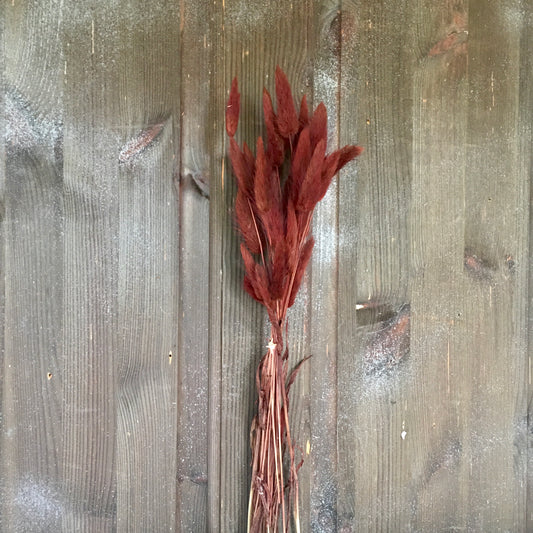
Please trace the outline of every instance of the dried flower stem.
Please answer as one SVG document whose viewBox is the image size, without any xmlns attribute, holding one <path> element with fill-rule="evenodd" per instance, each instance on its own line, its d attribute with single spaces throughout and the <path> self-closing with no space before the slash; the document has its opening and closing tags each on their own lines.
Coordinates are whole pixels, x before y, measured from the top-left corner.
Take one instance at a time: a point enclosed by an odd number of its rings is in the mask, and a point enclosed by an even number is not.
<svg viewBox="0 0 533 533">
<path fill-rule="evenodd" d="M 252 473 L 248 514 L 248 531 L 252 533 L 278 533 L 280 522 L 282 533 L 289 531 L 291 510 L 296 532 L 300 531 L 298 492 L 298 472 L 301 462 L 297 465 L 289 424 L 289 391 L 303 360 L 288 374 L 289 352 L 284 340 L 287 332 L 287 311 L 293 305 L 314 245 L 310 230 L 314 207 L 324 196 L 334 175 L 348 162 L 361 153 L 360 146 L 347 146 L 326 156 L 327 132 L 327 111 L 321 102 L 313 114 L 309 114 L 305 95 L 297 115 L 288 79 L 278 66 L 275 77 L 278 108 L 275 114 L 269 92 L 263 91 L 263 106 L 268 143 L 265 149 L 262 138 L 258 138 L 255 158 L 245 142 L 242 151 L 234 138 L 238 126 L 240 103 L 237 80 L 233 80 L 226 111 L 226 130 L 230 138 L 230 157 L 238 188 L 235 204 L 235 218 L 242 237 L 241 251 L 245 268 L 244 289 L 265 307 L 271 323 L 271 336 L 267 351 L 260 361 L 256 375 L 258 410 L 251 427 Z M 288 454 L 287 474 L 283 463 Z M 287 175 L 283 176 L 282 169 L 288 167 Z"/>
</svg>

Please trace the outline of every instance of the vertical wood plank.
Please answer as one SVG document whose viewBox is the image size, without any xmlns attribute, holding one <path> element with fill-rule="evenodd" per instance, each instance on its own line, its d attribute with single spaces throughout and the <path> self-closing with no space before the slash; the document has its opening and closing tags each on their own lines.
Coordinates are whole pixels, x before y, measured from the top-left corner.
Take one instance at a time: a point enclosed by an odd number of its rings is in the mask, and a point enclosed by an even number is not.
<svg viewBox="0 0 533 533">
<path fill-rule="evenodd" d="M 227 84 L 222 50 L 225 40 L 223 5 L 220 0 L 213 0 L 209 30 L 210 34 L 211 58 L 210 73 L 212 77 L 209 96 L 209 114 L 210 120 L 207 125 L 206 134 L 207 146 L 211 156 L 209 163 L 209 332 L 208 359 L 209 370 L 208 383 L 209 389 L 208 412 L 208 457 L 207 532 L 220 532 L 221 522 L 221 468 L 222 456 L 221 452 L 222 376 L 222 257 L 223 250 L 222 241 L 226 211 L 223 194 L 226 175 L 225 144 L 223 134 L 223 126 L 226 92 L 219 89 Z"/>
<path fill-rule="evenodd" d="M 462 352 L 468 355 L 462 380 L 465 386 L 465 375 L 470 376 L 469 407 L 466 421 L 471 448 L 468 526 L 484 529 L 496 526 L 504 530 L 525 531 L 525 501 L 526 459 L 523 449 L 527 428 L 527 403 L 526 314 L 527 304 L 525 288 L 528 237 L 527 229 L 530 170 L 522 166 L 520 79 L 520 39 L 525 27 L 523 4 L 517 0 L 494 5 L 490 11 L 475 3 L 469 7 L 469 87 L 467 145 L 469 149 L 467 178 L 465 182 L 465 265 L 461 317 L 457 322 L 464 322 L 465 335 L 461 343 Z M 524 103 L 524 109 L 532 109 L 530 101 Z"/>
<path fill-rule="evenodd" d="M 212 370 L 220 369 L 220 525 L 220 531 L 240 531 L 246 528 L 250 467 L 249 430 L 252 417 L 255 412 L 255 369 L 268 341 L 262 310 L 242 291 L 242 268 L 238 248 L 239 239 L 235 232 L 232 217 L 232 207 L 235 189 L 230 169 L 225 158 L 224 108 L 231 80 L 236 74 L 239 78 L 242 106 L 239 139 L 255 147 L 255 140 L 262 131 L 262 89 L 265 84 L 272 91 L 276 63 L 285 69 L 297 94 L 305 74 L 307 55 L 308 18 L 311 11 L 308 1 L 291 2 L 256 2 L 252 4 L 239 0 L 231 0 L 217 3 L 218 12 L 213 37 L 213 91 L 212 103 L 214 126 L 214 158 L 211 166 L 214 178 L 210 184 L 211 220 L 211 282 L 212 327 L 219 327 L 220 337 L 212 330 L 213 343 L 210 350 Z M 217 408 L 216 402 L 211 402 L 212 414 Z"/>
<path fill-rule="evenodd" d="M 533 135 L 531 125 L 533 121 L 533 85 L 532 81 L 533 71 L 533 60 L 529 51 L 533 45 L 533 5 L 527 3 L 524 9 L 523 28 L 520 46 L 520 95 L 519 138 L 521 139 L 520 152 L 521 171 L 525 175 L 529 174 L 529 258 L 528 306 L 528 419 L 526 452 L 527 456 L 527 484 L 525 529 L 529 532 L 533 527 L 533 390 L 531 381 L 533 328 L 533 315 L 531 303 L 531 297 L 533 293 L 533 270 L 532 266 L 533 248 L 533 218 L 532 214 L 533 202 L 533 189 L 531 185 L 531 174 L 533 167 L 533 154 L 531 148 L 533 144 Z"/>
<path fill-rule="evenodd" d="M 118 90 L 110 92 L 121 112 L 111 127 L 120 135 L 120 150 L 116 154 L 118 165 L 119 223 L 118 246 L 118 320 L 120 325 L 117 342 L 117 530 L 122 531 L 179 531 L 176 525 L 176 485 L 179 394 L 178 372 L 180 365 L 178 346 L 179 270 L 179 235 L 178 198 L 174 184 L 178 168 L 179 145 L 180 57 L 180 15 L 178 6 L 161 2 L 152 4 L 148 13 L 145 2 L 122 3 L 129 16 L 125 18 L 114 16 L 108 22 L 116 25 L 117 45 L 114 74 L 118 79 Z"/>
<path fill-rule="evenodd" d="M 0 280 L 0 368 L 3 376 L 4 375 L 5 353 L 5 326 L 6 322 L 5 307 L 6 263 L 5 245 L 6 225 L 6 160 L 5 155 L 6 151 L 5 142 L 0 142 L 0 272 L 4 273 Z M 5 80 L 5 17 L 0 17 L 0 76 Z M 6 130 L 7 120 L 5 108 L 5 90 L 0 90 L 0 139 L 6 139 Z M 5 503 L 9 484 L 8 476 L 4 476 L 0 482 L 0 495 Z M 4 450 L 3 442 L 5 431 L 5 419 L 3 415 L 0 415 L 0 450 Z M 4 380 L 0 379 L 0 412 L 4 414 Z M 5 515 L 7 517 L 7 505 L 0 506 L 0 526 L 3 524 Z M 0 451 L 0 467 L 7 471 L 3 453 Z"/>
<path fill-rule="evenodd" d="M 120 138 L 112 128 L 119 111 L 112 88 L 118 86 L 113 74 L 114 51 L 119 48 L 110 27 L 114 18 L 112 10 L 102 5 L 93 10 L 90 5 L 69 3 L 65 8 L 62 32 L 65 76 L 64 95 L 64 197 L 63 319 L 64 359 L 62 371 L 62 398 L 64 403 L 62 457 L 62 487 L 69 503 L 62 514 L 62 531 L 113 531 L 116 527 L 116 411 L 118 299 L 118 257 L 119 215 L 118 158 Z"/>
<path fill-rule="evenodd" d="M 404 367 L 409 356 L 409 253 L 408 220 L 410 197 L 412 150 L 412 77 L 416 60 L 413 48 L 413 33 L 401 29 L 412 26 L 413 2 L 395 1 L 380 3 L 366 2 L 343 2 L 341 16 L 340 145 L 356 142 L 366 149 L 357 160 L 340 173 L 339 181 L 338 382 L 338 407 L 339 488 L 337 531 L 362 531 L 401 530 L 406 527 L 400 520 L 406 478 L 401 462 L 402 384 L 407 378 Z M 394 324 L 404 324 L 394 335 Z"/>
<path fill-rule="evenodd" d="M 469 464 L 470 452 L 465 419 L 469 384 L 468 380 L 456 379 L 464 375 L 464 365 L 470 355 L 461 348 L 462 327 L 458 302 L 461 298 L 464 249 L 465 200 L 464 185 L 466 179 L 467 143 L 466 139 L 469 50 L 471 33 L 467 2 L 449 3 L 417 11 L 418 28 L 416 45 L 420 55 L 420 62 L 414 80 L 412 210 L 410 220 L 411 241 L 412 297 L 411 352 L 417 388 L 407 396 L 404 412 L 407 435 L 405 441 L 406 470 L 412 478 L 405 496 L 413 511 L 409 524 L 414 528 L 465 528 L 468 517 Z"/>
<path fill-rule="evenodd" d="M 0 529 L 8 531 L 44 531 L 61 529 L 61 515 L 65 503 L 60 482 L 61 427 L 63 405 L 61 401 L 62 363 L 61 327 L 62 321 L 62 220 L 63 216 L 61 139 L 62 131 L 60 44 L 57 23 L 47 12 L 51 7 L 49 2 L 22 2 L 17 5 L 3 5 L 2 12 L 2 143 L 0 158 L 2 162 L 2 271 L 5 278 L 5 295 L 2 299 L 2 318 L 2 362 L 0 458 Z M 30 40 L 35 46 L 26 46 Z"/>
<path fill-rule="evenodd" d="M 209 512 L 207 501 L 208 473 L 208 439 L 218 440 L 208 429 L 209 369 L 208 353 L 209 331 L 209 192 L 210 180 L 209 172 L 210 158 L 207 137 L 210 126 L 209 110 L 211 35 L 209 31 L 211 2 L 183 2 L 181 8 L 181 126 L 180 163 L 180 336 L 178 353 L 180 370 L 179 395 L 178 480 L 178 531 L 207 531 L 207 519 Z"/>
<path fill-rule="evenodd" d="M 179 360 L 177 336 L 178 310 L 178 209 L 176 196 L 173 191 L 173 175 L 176 150 L 173 144 L 174 131 L 171 117 L 165 124 L 155 146 L 149 148 L 130 165 L 124 165 L 120 173 L 120 209 L 119 302 L 120 334 L 118 365 L 117 417 L 117 529 L 121 531 L 175 531 L 176 480 L 177 405 L 179 400 L 177 375 Z"/>
<path fill-rule="evenodd" d="M 337 184 L 335 179 L 328 192 L 316 209 L 313 222 L 313 232 L 316 243 L 311 261 L 310 306 L 310 345 L 313 356 L 310 362 L 310 428 L 311 432 L 310 449 L 310 531 L 322 532 L 335 530 L 337 511 L 337 435 L 336 427 L 337 413 L 336 383 L 337 379 L 337 289 L 338 253 Z M 314 21 L 315 49 L 313 69 L 314 102 L 323 101 L 328 112 L 328 152 L 338 147 L 339 124 L 338 119 L 340 91 L 339 81 L 340 69 L 340 37 L 341 25 L 340 4 L 335 0 L 320 2 Z"/>
</svg>

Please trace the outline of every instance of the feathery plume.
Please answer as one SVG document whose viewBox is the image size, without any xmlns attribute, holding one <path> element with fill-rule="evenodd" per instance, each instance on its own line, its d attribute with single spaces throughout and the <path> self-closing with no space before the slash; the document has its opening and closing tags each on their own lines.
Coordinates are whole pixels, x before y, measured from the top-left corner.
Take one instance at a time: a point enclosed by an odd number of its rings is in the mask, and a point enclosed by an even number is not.
<svg viewBox="0 0 533 533">
<path fill-rule="evenodd" d="M 298 131 L 299 123 L 295 108 L 291 89 L 285 73 L 277 66 L 275 74 L 275 81 L 277 101 L 277 124 L 279 133 L 283 138 L 288 139 Z"/>
<path fill-rule="evenodd" d="M 327 111 L 322 102 L 311 115 L 304 94 L 297 114 L 289 82 L 284 72 L 277 66 L 275 76 L 277 112 L 274 111 L 271 97 L 267 90 L 263 90 L 263 108 L 266 130 L 266 146 L 261 137 L 257 140 L 255 157 L 245 142 L 241 150 L 235 138 L 239 118 L 240 102 L 237 79 L 233 80 L 226 109 L 226 130 L 230 139 L 229 154 L 237 184 L 235 204 L 235 221 L 242 237 L 241 250 L 245 273 L 243 285 L 247 293 L 265 307 L 271 322 L 271 340 L 257 370 L 258 411 L 251 428 L 252 464 L 252 479 L 249 502 L 248 531 L 254 533 L 288 532 L 291 510 L 296 528 L 299 532 L 298 471 L 302 462 L 297 463 L 289 425 L 289 389 L 303 361 L 289 374 L 288 369 L 289 352 L 284 343 L 288 310 L 294 303 L 312 253 L 315 239 L 310 235 L 313 211 L 316 204 L 325 194 L 333 177 L 342 167 L 361 153 L 360 146 L 346 146 L 327 155 Z"/>
</svg>

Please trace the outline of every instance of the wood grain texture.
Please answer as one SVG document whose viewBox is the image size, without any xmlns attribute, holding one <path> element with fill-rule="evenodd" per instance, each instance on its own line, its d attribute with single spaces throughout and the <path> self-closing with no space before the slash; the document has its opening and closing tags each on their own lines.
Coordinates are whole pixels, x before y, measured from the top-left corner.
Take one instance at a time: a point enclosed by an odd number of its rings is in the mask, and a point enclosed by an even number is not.
<svg viewBox="0 0 533 533">
<path fill-rule="evenodd" d="M 130 157 L 119 166 L 119 302 L 120 342 L 118 366 L 117 491 L 117 527 L 123 531 L 178 531 L 176 524 L 177 427 L 180 404 L 178 375 L 181 357 L 178 344 L 179 225 L 177 193 L 173 182 L 178 171 L 180 94 L 179 69 L 180 40 L 178 7 L 162 4 L 153 6 L 148 17 L 140 3 L 129 8 L 128 19 L 119 19 L 119 49 L 115 67 L 121 80 L 116 97 L 122 108 L 120 124 L 113 125 L 119 130 L 121 147 L 134 146 Z"/>
<path fill-rule="evenodd" d="M 467 143 L 468 149 L 468 171 L 465 186 L 465 250 L 480 257 L 488 271 L 484 279 L 475 278 L 465 267 L 462 303 L 468 336 L 464 338 L 464 352 L 470 354 L 467 373 L 472 375 L 470 395 L 470 419 L 467 423 L 472 447 L 471 482 L 476 490 L 469 494 L 469 527 L 487 527 L 496 522 L 501 529 L 524 530 L 525 495 L 522 490 L 526 477 L 526 462 L 522 447 L 527 430 L 527 328 L 526 319 L 527 299 L 519 287 L 524 286 L 527 274 L 520 266 L 527 262 L 527 230 L 529 177 L 521 165 L 520 112 L 520 92 L 511 88 L 520 86 L 520 38 L 526 23 L 520 2 L 510 2 L 488 11 L 472 5 L 469 10 L 470 39 L 469 44 L 469 87 Z M 486 147 L 493 144 L 499 146 L 500 153 L 485 152 Z M 492 36 L 489 27 L 500 26 L 502 31 Z M 487 53 L 491 61 L 482 61 Z"/>
<path fill-rule="evenodd" d="M 41 65 L 46 64 L 50 74 L 56 74 L 62 68 L 58 51 L 60 44 L 57 30 L 41 19 L 45 5 L 29 2 L 22 5 L 5 9 L 3 20 L 4 37 L 2 114 L 3 132 L 2 166 L 5 179 L 2 183 L 3 255 L 2 273 L 5 278 L 5 312 L 3 324 L 2 399 L 1 411 L 2 433 L 0 438 L 2 482 L 0 529 L 8 531 L 44 531 L 61 529 L 61 514 L 64 504 L 61 489 L 62 372 L 63 350 L 61 339 L 63 316 L 63 250 L 61 235 L 63 230 L 62 157 L 57 148 L 62 135 L 61 120 L 62 87 L 53 76 L 47 76 Z M 35 32 L 40 35 L 33 43 L 48 42 L 50 46 L 46 52 L 25 46 Z M 39 86 L 46 89 L 47 95 L 40 93 Z"/>
<path fill-rule="evenodd" d="M 356 2 L 343 4 L 341 23 L 340 144 L 356 141 L 365 147 L 363 155 L 340 174 L 338 218 L 339 235 L 338 300 L 338 426 L 339 474 L 337 530 L 342 531 L 404 530 L 409 510 L 405 498 L 408 475 L 403 463 L 404 442 L 401 438 L 405 393 L 409 381 L 408 368 L 410 364 L 409 217 L 412 165 L 413 74 L 416 63 L 413 32 L 400 31 L 399 28 L 414 27 L 415 2 L 391 2 L 382 3 Z M 393 328 L 397 320 L 404 320 L 404 328 Z"/>
<path fill-rule="evenodd" d="M 208 14 L 210 2 L 182 3 L 180 13 L 181 43 L 181 85 L 180 100 L 181 104 L 179 189 L 180 193 L 180 268 L 179 272 L 180 294 L 179 386 L 178 451 L 178 514 L 177 531 L 206 531 L 208 518 L 208 433 L 209 364 L 208 352 L 209 334 L 209 186 L 210 154 L 207 141 L 207 132 L 210 126 L 209 114 L 210 68 L 211 49 Z M 196 54 L 187 51 L 198 50 Z"/>
<path fill-rule="evenodd" d="M 313 223 L 313 232 L 316 242 L 311 262 L 310 305 L 310 348 L 313 354 L 310 364 L 310 456 L 309 467 L 311 471 L 310 488 L 309 525 L 310 531 L 329 531 L 335 529 L 337 508 L 337 434 L 336 430 L 337 408 L 336 388 L 337 374 L 337 270 L 338 266 L 337 185 L 334 181 L 328 192 L 315 211 Z M 313 75 L 314 103 L 323 101 L 328 112 L 328 151 L 338 148 L 339 123 L 338 118 L 340 89 L 339 85 L 340 63 L 341 16 L 338 1 L 322 3 L 315 16 L 313 28 L 316 36 Z"/>
<path fill-rule="evenodd" d="M 210 71 L 211 79 L 209 103 L 209 119 L 206 135 L 207 144 L 211 157 L 209 163 L 209 340 L 208 352 L 209 376 L 208 382 L 209 390 L 208 413 L 208 494 L 207 531 L 221 531 L 222 514 L 221 489 L 221 470 L 222 456 L 221 452 L 222 374 L 222 359 L 223 339 L 222 335 L 223 307 L 222 282 L 223 234 L 225 230 L 222 222 L 227 215 L 227 208 L 224 202 L 223 192 L 227 178 L 224 133 L 225 129 L 223 125 L 227 95 L 226 91 L 218 90 L 214 87 L 226 87 L 227 80 L 221 52 L 225 38 L 222 7 L 218 1 L 213 6 L 209 28 L 210 38 L 211 66 Z"/>
<path fill-rule="evenodd" d="M 110 127 L 119 109 L 113 92 L 105 90 L 107 84 L 115 81 L 109 61 L 117 57 L 109 51 L 117 49 L 116 42 L 110 42 L 107 27 L 112 16 L 109 10 L 103 9 L 93 12 L 87 5 L 70 6 L 64 22 L 63 33 L 65 61 L 64 77 L 63 198 L 64 204 L 63 271 L 63 348 L 65 357 L 62 367 L 62 398 L 64 405 L 62 436 L 62 489 L 68 503 L 62 514 L 62 530 L 113 531 L 117 523 L 117 462 L 117 401 L 118 307 L 119 205 L 118 168 L 119 137 Z M 87 76 L 89 83 L 79 83 Z"/>
<path fill-rule="evenodd" d="M 415 265 L 418 275 L 413 278 L 411 299 L 412 311 L 411 350 L 421 384 L 407 401 L 408 433 L 406 440 L 410 468 L 415 477 L 409 498 L 418 513 L 410 520 L 414 527 L 424 527 L 433 522 L 439 527 L 467 528 L 470 452 L 463 407 L 468 393 L 470 379 L 456 382 L 456 376 L 465 374 L 471 355 L 463 346 L 465 332 L 461 330 L 461 310 L 457 308 L 461 293 L 464 257 L 465 205 L 464 184 L 467 178 L 466 148 L 469 40 L 458 48 L 434 55 L 435 47 L 454 32 L 467 31 L 470 38 L 469 17 L 466 4 L 443 5 L 440 12 L 421 14 L 421 18 L 433 15 L 433 24 L 422 26 L 416 40 L 421 59 L 416 74 L 414 98 L 412 215 L 410 227 L 411 237 L 411 269 Z M 436 505 L 432 494 L 443 495 L 442 504 Z M 444 488 L 451 483 L 453 487 L 449 492 Z"/>
<path fill-rule="evenodd" d="M 533 60 L 528 51 L 533 45 L 533 5 L 529 4 L 524 11 L 523 24 L 520 45 L 520 73 L 519 96 L 520 100 L 519 131 L 520 146 L 519 155 L 520 169 L 524 176 L 531 175 L 533 167 L 533 155 L 531 148 L 533 137 L 531 125 L 533 121 L 533 82 Z M 525 446 L 527 458 L 527 480 L 525 529 L 529 532 L 533 527 L 533 425 L 531 411 L 533 404 L 533 390 L 531 380 L 532 356 L 531 345 L 533 322 L 530 304 L 533 287 L 532 250 L 533 243 L 532 238 L 533 224 L 532 209 L 533 203 L 532 199 L 533 189 L 529 179 L 529 251 L 527 260 L 529 265 L 528 302 L 526 309 L 528 324 L 528 345 L 526 349 L 528 356 L 528 409 L 527 444 L 523 444 L 519 449 L 522 453 Z"/>
<path fill-rule="evenodd" d="M 533 528 L 531 397 L 531 207 L 533 80 L 533 4 L 525 0 L 479 1 L 263 0 L 51 1 L 7 0 L 0 11 L 0 135 L 0 319 L 2 323 L 0 381 L 0 530 L 17 532 L 62 531 L 245 531 L 250 479 L 249 427 L 255 408 L 254 372 L 268 340 L 267 318 L 242 288 L 242 269 L 232 211 L 235 188 L 226 157 L 224 110 L 231 79 L 237 74 L 243 101 L 239 139 L 253 145 L 263 130 L 261 90 L 272 90 L 275 65 L 283 67 L 298 99 L 306 92 L 311 107 L 324 100 L 329 114 L 329 149 L 356 141 L 366 151 L 337 178 L 314 217 L 315 252 L 301 294 L 289 316 L 289 346 L 293 363 L 310 354 L 291 391 L 292 432 L 305 463 L 299 473 L 302 532 L 409 531 L 527 532 Z"/>
<path fill-rule="evenodd" d="M 178 286 L 175 273 L 178 269 L 179 250 L 178 241 L 178 208 L 173 187 L 173 176 L 175 161 L 173 126 L 170 118 L 166 123 L 156 146 L 150 147 L 134 165 L 121 168 L 119 177 L 120 191 L 120 208 L 119 293 L 120 340 L 117 361 L 118 365 L 117 448 L 117 525 L 121 531 L 178 530 L 175 525 L 178 409 L 181 404 L 177 378 L 182 355 L 178 348 Z"/>
<path fill-rule="evenodd" d="M 0 142 L 0 273 L 2 273 L 0 285 L 0 376 L 4 375 L 6 353 L 5 348 L 6 334 L 5 330 L 6 318 L 5 298 L 6 270 L 5 241 L 6 215 L 5 211 L 6 197 L 5 191 L 6 185 L 6 156 L 5 142 Z M 7 122 L 5 114 L 5 91 L 0 91 L 0 138 L 5 139 Z M 0 463 L 2 467 L 6 466 L 4 450 L 4 439 L 6 431 L 4 414 L 0 414 Z M 0 73 L 5 77 L 5 40 L 3 37 L 0 41 Z M 0 482 L 0 492 L 3 502 L 9 490 L 10 478 L 3 476 Z M 5 380 L 0 378 L 0 413 L 4 413 L 5 405 Z M 4 523 L 9 513 L 8 505 L 0 506 L 0 526 Z M 5 35 L 5 19 L 0 16 L 0 35 Z"/>
</svg>

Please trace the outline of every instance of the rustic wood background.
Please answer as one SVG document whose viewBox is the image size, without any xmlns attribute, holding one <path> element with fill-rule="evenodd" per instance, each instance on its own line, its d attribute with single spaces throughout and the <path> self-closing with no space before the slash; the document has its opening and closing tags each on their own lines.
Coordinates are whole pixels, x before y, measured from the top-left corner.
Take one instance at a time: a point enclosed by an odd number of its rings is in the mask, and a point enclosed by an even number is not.
<svg viewBox="0 0 533 533">
<path fill-rule="evenodd" d="M 533 531 L 531 389 L 528 337 L 533 318 L 528 305 L 532 125 L 533 113 L 533 2 L 529 0 L 151 0 L 4 0 L 0 8 L 2 89 L 0 95 L 1 316 L 0 529 L 6 532 L 241 532 L 245 530 L 250 461 L 248 433 L 254 406 L 254 370 L 268 340 L 264 314 L 241 289 L 242 272 L 231 212 L 234 189 L 227 159 L 223 116 L 230 80 L 239 76 L 243 105 L 240 139 L 252 142 L 262 130 L 261 89 L 272 88 L 276 63 L 286 71 L 297 96 L 327 103 L 331 147 L 354 141 L 366 147 L 363 155 L 340 174 L 314 220 L 315 254 L 301 295 L 289 318 L 292 361 L 312 353 L 293 390 L 293 426 L 302 457 L 301 488 L 304 532 L 518 532 Z"/>
</svg>

